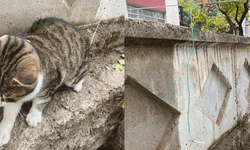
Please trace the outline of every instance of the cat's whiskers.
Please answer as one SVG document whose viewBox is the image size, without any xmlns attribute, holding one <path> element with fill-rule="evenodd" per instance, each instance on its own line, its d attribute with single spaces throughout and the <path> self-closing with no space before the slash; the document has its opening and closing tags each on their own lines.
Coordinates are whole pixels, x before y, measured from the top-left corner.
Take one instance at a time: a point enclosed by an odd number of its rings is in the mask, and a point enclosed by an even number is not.
<svg viewBox="0 0 250 150">
<path fill-rule="evenodd" d="M 26 117 L 27 113 L 23 110 L 21 108 L 19 114 L 22 116 L 23 120 L 25 115 Z"/>
<path fill-rule="evenodd" d="M 21 108 L 20 111 L 18 111 L 19 109 L 18 109 L 16 105 L 15 107 L 12 108 L 15 108 L 18 112 L 19 115 L 20 113 L 20 115 L 24 120 L 24 117 L 21 112 L 22 112 L 22 110 Z"/>
</svg>

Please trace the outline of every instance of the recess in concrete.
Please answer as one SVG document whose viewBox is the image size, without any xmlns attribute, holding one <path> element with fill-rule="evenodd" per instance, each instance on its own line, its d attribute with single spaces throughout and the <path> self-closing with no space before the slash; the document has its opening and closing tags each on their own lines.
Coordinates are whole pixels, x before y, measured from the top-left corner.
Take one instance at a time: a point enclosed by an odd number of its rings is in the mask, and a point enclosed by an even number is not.
<svg viewBox="0 0 250 150">
<path fill-rule="evenodd" d="M 239 105 L 241 109 L 239 111 L 240 116 L 242 116 L 248 111 L 246 106 L 249 104 L 250 96 L 249 85 L 250 79 L 249 75 L 250 67 L 248 62 L 246 58 L 244 64 L 242 67 L 240 71 L 240 73 L 237 86 L 238 97 L 236 98 L 240 101 L 238 101 L 238 107 Z"/>
<path fill-rule="evenodd" d="M 220 125 L 222 119 L 225 112 L 226 107 L 230 93 L 232 88 L 228 80 L 219 69 L 215 64 L 213 64 L 208 76 L 205 84 L 201 93 L 200 97 L 196 103 L 196 105 L 200 111 L 201 110 L 208 117 L 219 125 Z"/>
<path fill-rule="evenodd" d="M 126 101 L 125 136 L 125 145 L 126 149 L 140 150 L 144 149 L 147 150 L 151 150 L 155 149 L 160 150 L 170 149 L 173 150 L 177 150 L 179 142 L 178 137 L 178 131 L 176 127 L 180 113 L 175 109 L 166 103 L 161 99 L 145 88 L 138 83 L 133 79 L 128 76 L 126 80 L 126 84 L 125 93 Z M 167 143 L 171 142 L 171 144 Z"/>
</svg>

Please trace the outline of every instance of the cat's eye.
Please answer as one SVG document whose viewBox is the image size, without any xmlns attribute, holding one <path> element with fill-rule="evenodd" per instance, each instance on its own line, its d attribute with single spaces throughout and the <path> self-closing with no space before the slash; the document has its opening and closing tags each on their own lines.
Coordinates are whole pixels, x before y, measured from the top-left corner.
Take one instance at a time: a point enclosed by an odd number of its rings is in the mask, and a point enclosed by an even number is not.
<svg viewBox="0 0 250 150">
<path fill-rule="evenodd" d="M 9 102 L 15 102 L 15 100 L 11 98 L 7 98 L 6 101 Z"/>
</svg>

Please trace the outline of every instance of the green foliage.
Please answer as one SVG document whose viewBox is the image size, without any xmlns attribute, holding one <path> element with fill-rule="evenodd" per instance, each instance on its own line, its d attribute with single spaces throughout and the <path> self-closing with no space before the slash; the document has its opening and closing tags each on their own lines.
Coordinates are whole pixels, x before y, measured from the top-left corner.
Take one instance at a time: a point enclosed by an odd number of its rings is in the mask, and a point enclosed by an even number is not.
<svg viewBox="0 0 250 150">
<path fill-rule="evenodd" d="M 125 65 L 125 59 L 121 59 L 120 61 L 119 59 L 119 63 L 123 65 Z"/>
<path fill-rule="evenodd" d="M 230 2 L 220 3 L 220 8 L 223 10 L 227 10 L 227 12 L 229 16 L 232 20 L 234 20 L 236 13 L 236 6 L 234 5 L 238 5 L 239 6 L 238 19 L 239 20 L 240 20 L 242 15 L 244 11 L 244 3 L 247 1 L 245 0 L 241 0 L 243 1 L 234 2 Z M 248 15 L 245 17 L 247 18 L 250 16 Z"/>
<path fill-rule="evenodd" d="M 112 68 L 116 69 L 114 70 L 122 71 L 124 64 L 125 66 L 125 61 L 126 60 L 122 59 L 120 61 L 119 59 L 119 64 L 116 63 L 112 65 Z"/>
<path fill-rule="evenodd" d="M 216 4 L 206 4 L 208 5 L 194 5 L 200 9 L 201 9 L 201 13 L 198 17 L 198 10 L 196 9 L 192 9 L 193 20 L 193 24 L 201 24 L 201 30 L 207 31 L 222 32 L 228 32 L 230 29 L 229 23 L 226 19 L 224 13 L 223 15 Z M 239 7 L 238 16 L 238 20 L 240 20 L 242 15 L 244 11 L 244 4 L 247 0 L 243 0 L 241 1 L 235 2 L 231 2 L 219 3 L 220 9 L 225 10 L 232 21 L 234 23 L 236 23 L 235 19 L 236 13 L 236 5 L 240 6 Z M 193 0 L 178 0 L 179 5 L 183 5 L 184 11 L 188 14 L 190 14 L 191 5 L 184 5 L 183 4 L 199 3 L 197 1 Z M 210 6 L 211 8 L 215 7 L 212 11 L 206 9 Z M 250 15 L 248 13 L 246 17 L 247 19 Z M 199 25 L 197 25 L 193 27 L 197 27 Z"/>
<path fill-rule="evenodd" d="M 188 4 L 194 3 L 196 2 L 193 0 L 186 0 L 186 2 L 183 0 L 178 0 L 179 5 L 183 5 L 183 6 L 183 10 L 188 14 L 190 14 L 191 6 L 191 5 Z M 198 10 L 196 9 L 192 9 L 193 19 L 193 21 L 194 25 L 197 21 L 198 14 Z M 195 6 L 200 9 L 200 6 L 199 5 Z M 204 18 L 200 16 L 203 15 L 204 14 L 199 14 L 201 15 L 198 17 L 202 18 Z M 182 4 L 186 4 L 184 5 Z M 188 5 L 186 5 L 187 3 Z"/>
<path fill-rule="evenodd" d="M 116 63 L 112 65 L 112 68 L 116 69 L 114 70 L 122 71 L 123 67 L 123 65 L 122 64 L 118 64 Z"/>
<path fill-rule="evenodd" d="M 125 102 L 123 102 L 121 106 L 124 110 L 125 107 Z"/>
</svg>

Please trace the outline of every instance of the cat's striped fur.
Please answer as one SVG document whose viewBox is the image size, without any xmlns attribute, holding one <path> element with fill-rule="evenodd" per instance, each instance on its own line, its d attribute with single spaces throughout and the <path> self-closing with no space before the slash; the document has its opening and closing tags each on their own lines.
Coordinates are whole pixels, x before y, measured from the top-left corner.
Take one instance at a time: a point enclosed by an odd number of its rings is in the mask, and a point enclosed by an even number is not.
<svg viewBox="0 0 250 150">
<path fill-rule="evenodd" d="M 0 65 L 1 69 L 0 74 L 0 95 L 2 105 L 5 105 L 4 112 L 4 117 L 0 125 L 0 145 L 6 144 L 9 140 L 11 131 L 17 114 L 20 109 L 23 102 L 30 100 L 34 100 L 29 113 L 26 119 L 27 123 L 31 126 L 35 126 L 41 121 L 42 111 L 44 107 L 58 87 L 59 87 L 63 84 L 73 88 L 76 92 L 80 90 L 82 86 L 83 78 L 89 70 L 88 57 L 88 39 L 80 34 L 73 26 L 61 19 L 55 18 L 44 18 L 46 19 L 41 19 L 35 22 L 30 29 L 21 36 L 9 36 L 7 35 L 0 37 Z"/>
</svg>

